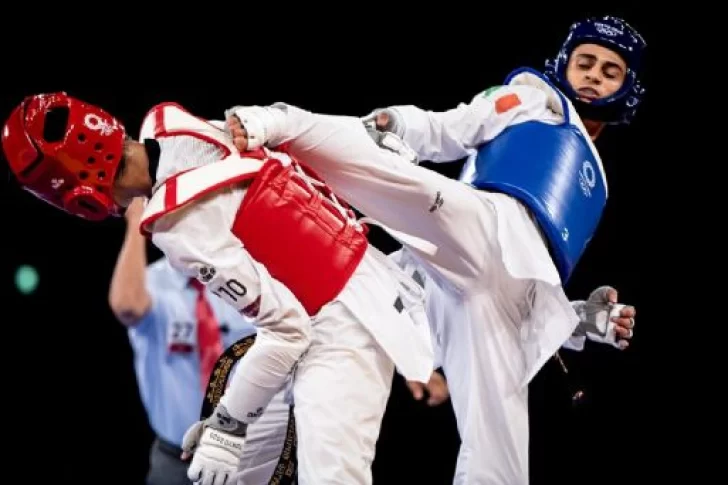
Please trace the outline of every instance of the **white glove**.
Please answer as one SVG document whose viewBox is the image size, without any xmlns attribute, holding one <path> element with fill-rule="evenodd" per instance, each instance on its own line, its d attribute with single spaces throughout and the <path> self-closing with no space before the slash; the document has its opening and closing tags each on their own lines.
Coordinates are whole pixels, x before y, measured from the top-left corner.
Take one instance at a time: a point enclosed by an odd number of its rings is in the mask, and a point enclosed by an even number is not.
<svg viewBox="0 0 728 485">
<path fill-rule="evenodd" d="M 234 485 L 237 481 L 237 474 L 240 458 L 243 453 L 247 425 L 231 417 L 222 405 L 218 405 L 211 417 L 204 421 L 199 421 L 188 429 L 183 438 L 182 448 L 186 455 L 194 453 L 192 461 L 188 469 L 187 476 L 193 483 L 201 485 Z"/>
<path fill-rule="evenodd" d="M 575 301 L 571 304 L 581 320 L 571 337 L 585 337 L 592 341 L 611 345 L 617 348 L 622 349 L 626 347 L 626 340 L 620 337 L 615 331 L 617 324 L 611 320 L 615 317 L 620 317 L 620 311 L 626 306 L 618 303 L 611 303 L 606 296 L 610 287 L 604 286 L 593 291 L 587 301 Z"/>
</svg>

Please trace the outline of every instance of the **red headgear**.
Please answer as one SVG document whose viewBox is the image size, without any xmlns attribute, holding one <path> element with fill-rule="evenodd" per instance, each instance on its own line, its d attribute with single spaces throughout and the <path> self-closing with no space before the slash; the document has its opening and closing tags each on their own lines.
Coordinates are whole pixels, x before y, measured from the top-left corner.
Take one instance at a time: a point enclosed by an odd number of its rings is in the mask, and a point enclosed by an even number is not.
<svg viewBox="0 0 728 485">
<path fill-rule="evenodd" d="M 74 215 L 97 221 L 120 212 L 112 197 L 112 185 L 122 157 L 125 128 L 119 121 L 102 109 L 69 96 L 63 92 L 28 96 L 11 114 L 4 127 L 2 135 L 2 146 L 11 169 L 24 188 L 39 198 Z M 51 133 L 48 129 L 57 121 L 60 127 L 59 133 Z"/>
</svg>

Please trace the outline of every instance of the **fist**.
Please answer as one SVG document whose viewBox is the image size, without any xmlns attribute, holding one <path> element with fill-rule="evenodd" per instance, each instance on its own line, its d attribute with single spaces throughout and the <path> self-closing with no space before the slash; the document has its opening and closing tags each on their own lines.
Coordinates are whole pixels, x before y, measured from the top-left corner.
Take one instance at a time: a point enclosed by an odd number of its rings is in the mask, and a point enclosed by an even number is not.
<svg viewBox="0 0 728 485">
<path fill-rule="evenodd" d="M 381 131 L 387 131 L 388 126 L 390 122 L 390 114 L 386 111 L 382 111 L 376 114 L 374 119 L 376 128 Z"/>
<path fill-rule="evenodd" d="M 618 293 L 616 289 L 607 286 L 596 289 L 590 296 L 590 301 L 593 297 L 598 301 L 605 302 L 611 306 L 610 321 L 615 324 L 614 332 L 616 333 L 618 346 L 623 349 L 629 347 L 629 340 L 633 337 L 635 321 L 636 310 L 633 306 L 625 305 L 618 303 Z"/>
<path fill-rule="evenodd" d="M 237 116 L 233 114 L 226 118 L 226 125 L 229 133 L 236 148 L 241 152 L 245 152 L 248 148 L 248 135 L 247 131 Z"/>
<path fill-rule="evenodd" d="M 124 216 L 128 224 L 129 223 L 134 224 L 139 222 L 144 211 L 145 205 L 145 201 L 144 197 L 135 197 L 126 209 Z"/>
<path fill-rule="evenodd" d="M 365 125 L 369 126 L 373 125 L 375 129 L 381 132 L 387 132 L 392 133 L 401 138 L 403 137 L 405 132 L 404 121 L 398 111 L 386 108 L 375 110 L 363 118 L 362 119 Z"/>
<path fill-rule="evenodd" d="M 580 322 L 574 335 L 584 335 L 590 340 L 597 342 L 610 344 L 622 350 L 629 346 L 629 341 L 633 336 L 636 312 L 635 307 L 618 303 L 618 291 L 610 286 L 603 286 L 593 291 L 587 301 L 575 302 L 574 308 L 579 316 Z"/>
<path fill-rule="evenodd" d="M 436 406 L 441 404 L 449 398 L 449 390 L 445 378 L 439 373 L 434 370 L 429 380 L 426 385 L 420 382 L 412 381 L 408 381 L 407 384 L 413 396 L 417 400 L 423 400 L 426 391 L 429 396 L 426 403 L 430 406 Z"/>
</svg>

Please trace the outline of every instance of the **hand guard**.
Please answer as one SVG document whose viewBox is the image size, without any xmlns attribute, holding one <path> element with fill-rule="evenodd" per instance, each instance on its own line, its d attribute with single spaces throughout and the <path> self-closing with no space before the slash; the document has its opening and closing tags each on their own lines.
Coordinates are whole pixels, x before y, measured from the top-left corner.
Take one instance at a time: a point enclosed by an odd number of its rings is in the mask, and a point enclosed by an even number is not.
<svg viewBox="0 0 728 485">
<path fill-rule="evenodd" d="M 620 311 L 627 305 L 611 303 L 607 298 L 607 290 L 610 288 L 605 286 L 594 290 L 590 295 L 587 301 L 576 301 L 572 302 L 572 306 L 579 317 L 580 321 L 571 337 L 579 337 L 584 336 L 592 341 L 611 345 L 619 349 L 626 348 L 625 340 L 617 335 L 615 331 L 617 325 L 610 319 L 620 316 Z"/>
<path fill-rule="evenodd" d="M 361 119 L 368 128 L 370 126 L 381 132 L 388 132 L 392 133 L 398 137 L 403 139 L 405 132 L 405 124 L 399 112 L 395 109 L 383 108 L 385 109 L 377 109 Z M 388 121 L 386 125 L 382 127 L 376 127 L 376 117 L 380 114 L 386 114 L 388 117 Z"/>
<path fill-rule="evenodd" d="M 419 160 L 416 152 L 407 145 L 402 138 L 404 134 L 404 125 L 399 114 L 394 110 L 385 109 L 374 111 L 369 115 L 361 119 L 367 131 L 376 144 L 382 148 L 387 149 L 407 159 L 410 163 L 417 164 Z M 376 126 L 376 116 L 381 113 L 386 113 L 389 117 L 388 123 L 383 127 Z"/>
<path fill-rule="evenodd" d="M 247 132 L 248 140 L 247 150 L 254 150 L 264 145 L 267 141 L 266 123 L 270 117 L 265 108 L 258 106 L 236 106 L 225 111 L 225 115 L 226 119 L 232 116 L 236 116 Z"/>
<path fill-rule="evenodd" d="M 234 485 L 237 481 L 237 475 L 239 462 L 242 455 L 247 425 L 230 416 L 222 405 L 218 405 L 212 415 L 206 421 L 199 421 L 188 429 L 183 438 L 182 449 L 187 453 L 194 453 L 192 461 L 188 469 L 187 476 L 193 483 L 201 485 Z"/>
</svg>

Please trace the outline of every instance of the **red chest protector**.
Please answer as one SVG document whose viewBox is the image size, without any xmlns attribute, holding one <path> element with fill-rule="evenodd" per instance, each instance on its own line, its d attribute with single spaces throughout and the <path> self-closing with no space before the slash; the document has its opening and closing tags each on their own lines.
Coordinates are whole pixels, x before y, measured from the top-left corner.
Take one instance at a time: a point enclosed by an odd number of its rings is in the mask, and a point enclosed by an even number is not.
<svg viewBox="0 0 728 485">
<path fill-rule="evenodd" d="M 239 238 L 251 256 L 266 267 L 271 275 L 285 285 L 299 300 L 310 315 L 314 315 L 326 304 L 335 299 L 351 277 L 367 250 L 367 227 L 356 222 L 355 215 L 313 172 L 283 153 L 272 153 L 266 150 L 229 155 L 220 161 L 177 174 L 161 183 L 148 203 L 141 225 L 144 234 L 153 233 L 155 220 L 219 188 L 252 179 L 230 230 Z M 142 129 L 143 136 L 147 122 L 155 124 L 146 130 L 155 138 L 179 135 L 194 136 L 218 146 L 228 155 L 235 148 L 220 130 L 192 116 L 177 105 L 163 103 L 149 112 Z"/>
<path fill-rule="evenodd" d="M 354 214 L 340 203 L 336 205 L 336 199 L 325 185 L 313 185 L 318 179 L 305 174 L 301 166 L 295 163 L 284 166 L 279 160 L 269 159 L 257 175 L 247 192 L 231 230 L 243 243 L 252 256 L 265 265 L 270 273 L 293 292 L 311 315 L 316 314 L 321 307 L 335 298 L 342 289 L 360 262 L 367 248 L 366 227 L 355 223 Z M 346 215 L 342 214 L 337 206 L 346 210 Z"/>
</svg>

